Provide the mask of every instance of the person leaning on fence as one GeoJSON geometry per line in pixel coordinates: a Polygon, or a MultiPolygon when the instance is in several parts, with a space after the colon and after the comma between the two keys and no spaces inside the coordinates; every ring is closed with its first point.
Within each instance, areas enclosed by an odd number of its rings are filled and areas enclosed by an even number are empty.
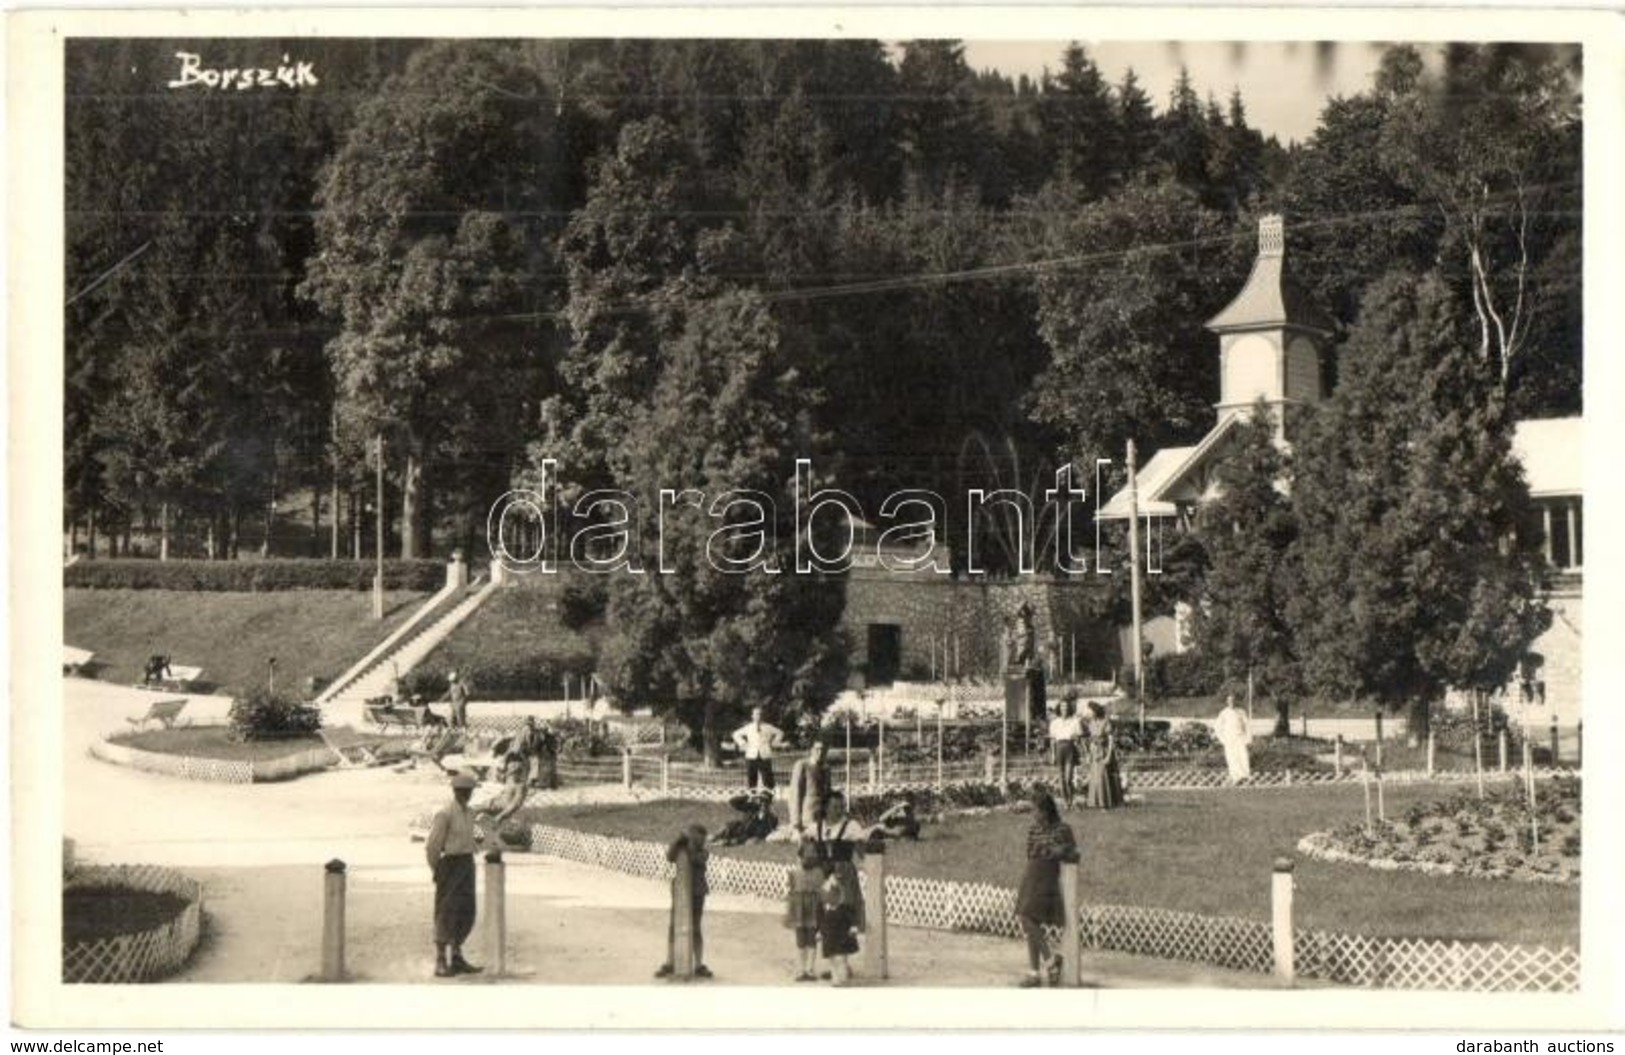
{"type": "MultiPolygon", "coordinates": [[[[669,862],[677,863],[682,850],[687,849],[691,899],[688,907],[693,948],[694,976],[700,978],[712,978],[712,972],[704,963],[702,925],[704,904],[708,891],[706,873],[708,858],[706,829],[698,824],[686,827],[668,847],[666,857],[669,862]]],[[[676,935],[679,907],[677,900],[680,889],[680,878],[674,875],[672,883],[673,900],[668,930],[668,944],[666,960],[654,974],[659,978],[671,977],[675,972],[676,952],[676,935]]]]}
{"type": "Polygon", "coordinates": [[[1052,984],[1060,978],[1063,957],[1051,954],[1044,928],[1048,925],[1062,925],[1066,917],[1060,886],[1060,865],[1064,862],[1077,862],[1079,854],[1074,833],[1062,820],[1054,798],[1046,791],[1038,788],[1032,799],[1036,815],[1026,839],[1027,864],[1017,896],[1016,914],[1027,944],[1029,973],[1020,984],[1027,988],[1040,986],[1043,980],[1041,972],[1047,972],[1052,984]]]}
{"type": "Polygon", "coordinates": [[[795,982],[816,982],[817,942],[822,920],[822,888],[827,876],[821,846],[813,840],[802,842],[798,850],[798,864],[790,869],[787,896],[785,926],[794,931],[797,951],[798,971],[795,982]]]}
{"type": "Polygon", "coordinates": [[[1251,735],[1246,715],[1236,706],[1234,695],[1227,695],[1225,706],[1218,715],[1215,724],[1215,734],[1223,747],[1230,781],[1234,784],[1251,777],[1249,750],[1251,735]]]}
{"type": "Polygon", "coordinates": [[[451,781],[453,801],[435,814],[426,843],[426,855],[435,886],[434,919],[436,954],[435,977],[442,977],[481,972],[481,968],[467,962],[462,955],[462,943],[472,931],[476,912],[474,855],[476,847],[474,819],[468,805],[477,781],[470,775],[459,773],[451,781]]]}
{"type": "Polygon", "coordinates": [[[757,706],[751,710],[751,721],[742,726],[732,734],[732,742],[741,750],[746,766],[746,788],[762,787],[771,791],[775,786],[773,760],[775,749],[783,745],[783,735],[780,729],[763,721],[763,707],[757,706]]]}
{"type": "Polygon", "coordinates": [[[815,740],[805,757],[794,764],[790,780],[790,823],[798,839],[814,835],[825,815],[825,807],[831,793],[831,779],[827,762],[825,745],[815,740]]]}

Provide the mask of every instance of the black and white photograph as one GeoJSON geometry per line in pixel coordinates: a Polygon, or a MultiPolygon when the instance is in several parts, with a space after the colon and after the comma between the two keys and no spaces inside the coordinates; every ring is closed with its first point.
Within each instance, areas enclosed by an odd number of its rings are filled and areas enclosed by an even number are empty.
{"type": "MultiPolygon", "coordinates": [[[[1099,20],[954,35],[812,21],[640,31],[635,16],[596,34],[529,23],[406,34],[379,16],[333,28],[64,28],[36,178],[57,193],[55,271],[11,303],[54,338],[11,341],[12,368],[49,395],[28,459],[54,532],[25,557],[55,600],[32,614],[13,588],[14,652],[45,669],[11,753],[50,797],[11,852],[42,915],[13,900],[12,944],[33,946],[12,985],[51,991],[18,1025],[327,1026],[341,998],[359,1026],[413,1026],[412,1003],[506,1009],[486,1024],[549,1029],[570,1018],[555,989],[711,1014],[757,999],[807,1010],[800,1026],[836,1029],[848,1007],[1011,1007],[1002,1024],[1089,1028],[1113,1001],[1192,996],[1254,1010],[1326,1008],[1413,998],[1550,1027],[1621,1028],[1622,1004],[1596,986],[1592,956],[1618,957],[1620,926],[1581,897],[1620,820],[1582,776],[1612,761],[1583,658],[1599,602],[1587,603],[1588,498],[1598,455],[1587,302],[1619,295],[1593,268],[1596,149],[1619,149],[1594,126],[1587,24],[1515,36],[1464,11],[1415,33],[1326,34],[1180,35],[1178,18],[1142,19],[1133,38],[1099,20]],[[238,1002],[244,986],[279,986],[275,1002],[238,1002]]],[[[1115,1023],[1157,1026],[1157,1002],[1115,1023]]]]}

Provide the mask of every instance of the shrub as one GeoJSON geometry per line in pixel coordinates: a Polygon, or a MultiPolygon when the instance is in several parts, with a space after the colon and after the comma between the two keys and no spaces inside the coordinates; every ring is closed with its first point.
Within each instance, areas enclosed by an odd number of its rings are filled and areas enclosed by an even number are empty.
{"type": "Polygon", "coordinates": [[[1222,686],[1223,676],[1213,663],[1199,653],[1193,652],[1160,655],[1152,659],[1148,673],[1149,688],[1156,697],[1203,697],[1217,694],[1222,686]]]}
{"type": "Polygon", "coordinates": [[[585,582],[572,582],[563,587],[558,604],[559,620],[566,628],[578,631],[592,623],[601,621],[607,609],[608,598],[607,585],[601,578],[595,577],[585,582]]]}
{"type": "MultiPolygon", "coordinates": [[[[577,655],[542,658],[523,656],[492,656],[464,662],[457,666],[459,678],[465,680],[474,700],[527,699],[536,700],[558,698],[564,674],[579,678],[595,671],[596,663],[590,654],[582,653],[577,655]]],[[[420,695],[430,700],[444,696],[447,690],[449,669],[436,659],[402,677],[402,691],[408,695],[420,695]]]]}
{"type": "Polygon", "coordinates": [[[560,758],[568,761],[619,754],[625,745],[624,737],[608,729],[603,723],[585,719],[567,717],[553,719],[548,724],[550,730],[557,739],[560,758]]]}
{"type": "MultiPolygon", "coordinates": [[[[266,592],[306,589],[365,591],[371,589],[376,566],[373,562],[280,559],[219,561],[115,559],[78,562],[63,571],[66,588],[198,591],[203,592],[266,592]]],[[[432,592],[445,584],[445,564],[437,560],[386,560],[383,565],[385,589],[432,592]]]]}
{"type": "Polygon", "coordinates": [[[242,740],[275,739],[306,735],[316,732],[321,724],[321,713],[318,708],[306,706],[291,698],[260,688],[233,702],[229,712],[229,722],[235,736],[242,740]]]}

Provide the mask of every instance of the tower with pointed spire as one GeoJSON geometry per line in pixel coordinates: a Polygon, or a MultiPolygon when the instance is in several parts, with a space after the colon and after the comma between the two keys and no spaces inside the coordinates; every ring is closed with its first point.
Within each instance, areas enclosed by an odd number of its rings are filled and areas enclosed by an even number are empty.
{"type": "Polygon", "coordinates": [[[1270,214],[1260,218],[1258,253],[1247,281],[1237,296],[1205,325],[1219,336],[1221,395],[1216,405],[1221,426],[1228,416],[1247,409],[1261,398],[1273,409],[1279,433],[1286,403],[1317,403],[1327,394],[1321,370],[1321,352],[1331,333],[1331,325],[1286,274],[1284,221],[1279,214],[1270,214]]]}

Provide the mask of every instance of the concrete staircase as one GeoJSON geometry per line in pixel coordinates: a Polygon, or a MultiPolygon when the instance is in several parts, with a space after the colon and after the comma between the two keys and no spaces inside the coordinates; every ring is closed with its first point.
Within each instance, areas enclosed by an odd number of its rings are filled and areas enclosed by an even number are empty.
{"type": "MultiPolygon", "coordinates": [[[[331,727],[345,725],[360,729],[364,723],[363,706],[365,700],[390,693],[397,675],[404,677],[501,587],[496,583],[486,582],[460,603],[432,621],[417,619],[409,622],[331,685],[315,702],[322,707],[324,724],[331,727]]],[[[426,611],[443,602],[449,591],[443,591],[425,605],[426,611]]]]}

